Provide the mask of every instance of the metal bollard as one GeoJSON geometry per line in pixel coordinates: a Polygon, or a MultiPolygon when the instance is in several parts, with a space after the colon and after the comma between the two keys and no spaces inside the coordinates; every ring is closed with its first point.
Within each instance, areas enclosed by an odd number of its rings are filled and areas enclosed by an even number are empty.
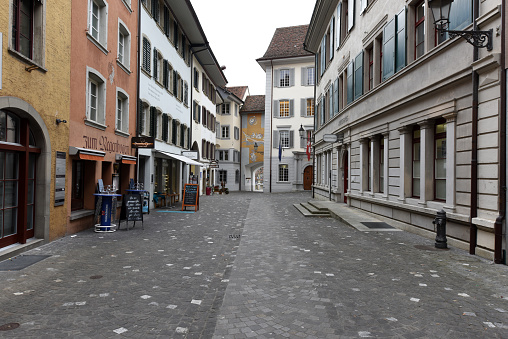
{"type": "Polygon", "coordinates": [[[446,212],[443,210],[437,212],[437,215],[433,222],[436,226],[436,230],[435,247],[441,249],[446,249],[447,247],[446,230],[446,212]]]}

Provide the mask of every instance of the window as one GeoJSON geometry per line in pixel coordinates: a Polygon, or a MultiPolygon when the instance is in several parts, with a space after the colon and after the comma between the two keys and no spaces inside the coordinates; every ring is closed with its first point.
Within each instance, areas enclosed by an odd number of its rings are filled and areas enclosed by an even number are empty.
{"type": "Polygon", "coordinates": [[[436,122],[434,134],[435,165],[434,163],[435,170],[434,174],[435,184],[435,200],[446,200],[446,133],[446,123],[444,119],[441,119],[436,122]]]}
{"type": "Polygon", "coordinates": [[[384,193],[384,140],[383,136],[380,140],[379,155],[379,192],[384,193]]]}
{"type": "Polygon", "coordinates": [[[221,127],[219,122],[216,122],[215,125],[216,138],[220,138],[221,136],[221,127]]]}
{"type": "Polygon", "coordinates": [[[289,180],[289,176],[288,165],[286,164],[279,164],[279,170],[278,181],[283,182],[288,182],[289,180]]]}
{"type": "Polygon", "coordinates": [[[412,154],[413,152],[412,159],[412,193],[413,197],[420,197],[420,130],[418,126],[413,129],[412,146],[412,154]]]}
{"type": "Polygon", "coordinates": [[[415,48],[414,55],[415,53],[415,60],[424,54],[425,32],[425,3],[426,2],[422,1],[415,6],[415,48]]]}
{"type": "Polygon", "coordinates": [[[280,143],[282,148],[289,148],[290,144],[290,135],[289,131],[279,131],[280,143]]]}
{"type": "Polygon", "coordinates": [[[347,86],[347,104],[353,102],[354,98],[354,82],[353,84],[354,78],[354,62],[352,61],[348,64],[346,72],[347,86]]]}
{"type": "Polygon", "coordinates": [[[85,161],[81,160],[72,160],[72,178],[71,201],[71,211],[79,210],[84,208],[84,192],[85,184],[84,186],[85,168],[85,161]]]}
{"type": "Polygon", "coordinates": [[[339,111],[339,80],[338,78],[334,81],[333,90],[333,111],[334,115],[337,115],[339,111]]]}
{"type": "Polygon", "coordinates": [[[224,139],[229,139],[229,126],[222,126],[221,138],[224,139]]]}
{"type": "Polygon", "coordinates": [[[107,3],[103,0],[89,0],[89,7],[88,30],[88,36],[90,36],[103,47],[107,49],[107,11],[107,3]]]}
{"type": "Polygon", "coordinates": [[[147,126],[149,118],[149,106],[147,103],[141,102],[140,107],[141,105],[141,109],[139,123],[139,133],[143,135],[147,135],[147,126]]]}
{"type": "Polygon", "coordinates": [[[235,140],[239,140],[240,139],[239,132],[239,128],[235,126],[234,129],[234,138],[235,140]]]}
{"type": "Polygon", "coordinates": [[[290,77],[289,70],[283,69],[284,70],[280,70],[280,78],[279,87],[289,87],[290,81],[289,83],[290,77]]]}
{"type": "Polygon", "coordinates": [[[143,54],[142,67],[146,72],[150,73],[151,67],[150,63],[151,53],[151,44],[149,40],[145,37],[143,37],[143,54]]]}
{"type": "Polygon", "coordinates": [[[13,14],[11,19],[12,37],[10,48],[14,50],[22,55],[39,63],[42,64],[44,59],[44,29],[42,29],[44,20],[44,12],[45,8],[42,6],[42,2],[33,0],[13,0],[12,6],[13,14]]]}
{"type": "Polygon", "coordinates": [[[163,83],[163,63],[164,65],[163,60],[164,60],[162,54],[155,47],[154,50],[154,59],[153,76],[156,81],[161,84],[163,83]]]}
{"type": "Polygon", "coordinates": [[[367,49],[368,63],[368,90],[369,90],[373,89],[374,85],[374,49],[371,45],[371,47],[367,49]]]}
{"type": "Polygon", "coordinates": [[[160,23],[160,17],[161,7],[160,0],[151,0],[152,2],[152,15],[154,19],[157,23],[160,23]]]}
{"type": "Polygon", "coordinates": [[[302,99],[302,116],[310,117],[314,116],[314,99],[312,98],[308,98],[306,99],[302,99]]]}
{"type": "Polygon", "coordinates": [[[363,93],[363,50],[362,52],[356,56],[354,64],[354,100],[358,99],[363,93]]]}
{"type": "Polygon", "coordinates": [[[130,56],[131,36],[130,32],[119,18],[118,29],[118,53],[117,57],[119,62],[129,70],[130,68],[130,56]]]}
{"type": "Polygon", "coordinates": [[[222,106],[221,114],[224,115],[229,115],[230,113],[230,103],[224,103],[222,106]]]}
{"type": "Polygon", "coordinates": [[[194,86],[196,90],[199,90],[199,72],[195,67],[194,69],[194,86]]]}
{"type": "Polygon", "coordinates": [[[87,115],[86,113],[87,120],[104,126],[105,124],[106,87],[105,84],[106,82],[104,77],[98,72],[92,69],[87,67],[87,115]]]}
{"type": "Polygon", "coordinates": [[[225,170],[219,170],[219,182],[222,183],[227,183],[227,171],[225,170]]]}
{"type": "Polygon", "coordinates": [[[315,79],[315,68],[313,67],[305,67],[303,68],[302,69],[302,86],[314,86],[315,79]]]}
{"type": "Polygon", "coordinates": [[[279,117],[290,117],[290,104],[289,100],[283,100],[279,101],[279,117]]]}
{"type": "Polygon", "coordinates": [[[184,85],[183,92],[183,101],[185,106],[188,106],[188,84],[185,80],[183,84],[184,85]]]}
{"type": "Polygon", "coordinates": [[[234,105],[235,107],[235,116],[238,116],[238,104],[235,103],[234,105]]]}
{"type": "Polygon", "coordinates": [[[127,93],[121,89],[117,88],[117,105],[116,126],[116,130],[128,133],[129,105],[129,98],[127,93]]]}
{"type": "Polygon", "coordinates": [[[196,123],[199,123],[200,121],[199,116],[200,118],[200,108],[199,104],[195,101],[194,100],[193,107],[193,118],[196,123]]]}
{"type": "Polygon", "coordinates": [[[238,184],[240,180],[240,170],[237,169],[235,172],[235,183],[238,184]]]}

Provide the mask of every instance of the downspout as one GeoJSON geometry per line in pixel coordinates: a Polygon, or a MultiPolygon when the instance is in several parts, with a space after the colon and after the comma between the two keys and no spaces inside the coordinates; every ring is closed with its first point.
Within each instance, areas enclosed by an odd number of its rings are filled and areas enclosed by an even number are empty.
{"type": "MultiPolygon", "coordinates": [[[[473,219],[477,217],[477,208],[478,192],[477,185],[478,175],[477,171],[478,163],[477,155],[478,151],[477,147],[478,121],[478,101],[479,75],[473,68],[472,75],[472,140],[471,169],[471,178],[470,185],[471,189],[470,212],[470,244],[469,253],[473,255],[475,254],[475,249],[477,245],[477,225],[474,224],[473,219]]],[[[473,0],[473,31],[477,31],[477,25],[476,21],[479,13],[479,0],[473,0]]],[[[473,63],[479,59],[479,48],[475,46],[473,50],[473,63]]]]}
{"type": "MultiPolygon", "coordinates": [[[[315,69],[314,74],[314,84],[313,88],[314,92],[314,100],[313,98],[314,106],[314,113],[313,120],[314,128],[315,130],[316,122],[316,115],[317,115],[315,107],[316,107],[316,94],[317,72],[317,68],[316,70],[317,64],[316,60],[317,56],[316,53],[313,52],[307,49],[307,47],[304,43],[304,50],[314,55],[314,65],[315,69]]],[[[315,163],[315,159],[314,132],[316,131],[312,131],[311,140],[313,150],[312,165],[313,169],[312,182],[312,197],[314,200],[314,187],[315,169],[316,167],[314,161],[315,163]]],[[[330,185],[331,187],[331,182],[330,185]]]]}
{"type": "Polygon", "coordinates": [[[271,89],[270,106],[271,130],[270,129],[271,139],[271,143],[269,146],[270,153],[269,156],[270,169],[269,176],[270,180],[269,187],[269,191],[271,194],[272,190],[272,161],[273,149],[272,151],[273,143],[273,110],[272,112],[273,106],[273,89],[274,85],[273,81],[274,77],[273,62],[273,60],[270,60],[271,64],[271,89]]]}
{"type": "MultiPolygon", "coordinates": [[[[501,108],[499,122],[500,139],[499,150],[500,154],[499,159],[499,173],[500,177],[499,184],[499,215],[496,219],[494,227],[494,262],[497,264],[506,264],[506,253],[503,255],[502,245],[503,241],[503,220],[505,219],[506,209],[506,162],[507,158],[506,149],[506,116],[507,112],[506,97],[506,66],[505,59],[506,55],[505,50],[506,46],[505,41],[506,36],[504,26],[501,30],[501,82],[500,86],[501,108]]],[[[506,16],[505,15],[505,0],[502,0],[502,7],[501,11],[502,15],[502,24],[505,25],[506,16]]]]}
{"type": "MultiPolygon", "coordinates": [[[[137,99],[138,97],[137,103],[136,126],[136,136],[139,136],[141,132],[139,129],[139,121],[142,108],[140,98],[140,57],[141,35],[141,11],[142,9],[141,0],[138,0],[138,14],[137,12],[138,20],[138,27],[137,60],[137,99]]],[[[136,169],[135,182],[139,182],[139,151],[136,146],[136,169]]]]}
{"type": "MultiPolygon", "coordinates": [[[[190,150],[192,147],[192,137],[193,125],[194,115],[193,108],[194,110],[193,97],[193,91],[194,85],[193,81],[194,79],[193,68],[193,64],[194,52],[191,47],[190,52],[190,71],[191,75],[190,94],[190,102],[189,102],[191,114],[189,131],[188,142],[188,149],[190,150]]],[[[186,179],[190,178],[190,169],[188,174],[187,172],[187,174],[188,178],[186,179]]],[[[202,186],[201,190],[205,189],[205,193],[207,188],[203,187],[202,186]]],[[[198,180],[199,184],[201,183],[198,175],[198,180]]],[[[201,168],[199,168],[200,173],[201,172],[201,168]]],[[[191,166],[192,165],[189,165],[189,170],[191,166]]],[[[196,167],[195,165],[192,166],[196,167]]]]}

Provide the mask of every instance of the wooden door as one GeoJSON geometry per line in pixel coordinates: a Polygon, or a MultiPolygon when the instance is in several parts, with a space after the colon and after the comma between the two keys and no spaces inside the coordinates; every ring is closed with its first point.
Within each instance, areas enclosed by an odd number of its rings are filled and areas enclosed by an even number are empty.
{"type": "Polygon", "coordinates": [[[313,167],[311,166],[309,166],[305,168],[304,173],[304,183],[303,181],[304,190],[310,190],[312,189],[313,173],[313,167]]]}

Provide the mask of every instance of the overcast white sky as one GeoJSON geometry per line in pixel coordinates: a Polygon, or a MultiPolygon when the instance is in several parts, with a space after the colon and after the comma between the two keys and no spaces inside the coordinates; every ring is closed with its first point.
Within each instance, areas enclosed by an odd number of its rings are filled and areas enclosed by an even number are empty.
{"type": "Polygon", "coordinates": [[[227,67],[224,73],[228,81],[228,86],[248,86],[251,95],[265,95],[265,73],[255,60],[263,56],[268,47],[276,28],[303,25],[309,24],[316,0],[191,0],[192,4],[218,63],[227,67]]]}

